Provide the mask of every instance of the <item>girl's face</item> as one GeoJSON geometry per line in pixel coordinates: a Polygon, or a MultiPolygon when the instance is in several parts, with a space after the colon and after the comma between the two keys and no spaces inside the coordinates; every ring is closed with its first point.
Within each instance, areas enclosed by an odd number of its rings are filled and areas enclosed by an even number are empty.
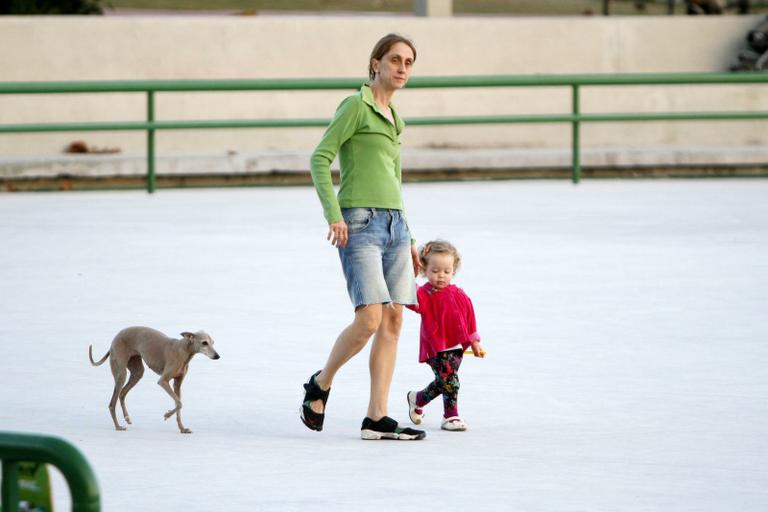
{"type": "Polygon", "coordinates": [[[449,254],[433,254],[429,256],[425,273],[429,283],[436,289],[442,289],[450,285],[454,272],[454,256],[449,254]]]}
{"type": "Polygon", "coordinates": [[[406,44],[401,42],[397,42],[391,46],[388,52],[379,60],[373,59],[373,68],[377,75],[376,80],[386,87],[395,90],[404,87],[409,77],[414,60],[413,50],[406,44]]]}

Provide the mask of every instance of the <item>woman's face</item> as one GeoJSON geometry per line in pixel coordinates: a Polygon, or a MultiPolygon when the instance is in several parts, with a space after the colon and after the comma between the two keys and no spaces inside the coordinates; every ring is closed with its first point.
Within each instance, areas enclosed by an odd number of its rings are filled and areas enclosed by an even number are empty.
{"type": "Polygon", "coordinates": [[[394,90],[404,87],[409,77],[413,65],[414,59],[413,51],[406,43],[398,42],[391,46],[388,52],[379,60],[373,59],[373,69],[377,74],[375,80],[385,87],[394,90]]]}

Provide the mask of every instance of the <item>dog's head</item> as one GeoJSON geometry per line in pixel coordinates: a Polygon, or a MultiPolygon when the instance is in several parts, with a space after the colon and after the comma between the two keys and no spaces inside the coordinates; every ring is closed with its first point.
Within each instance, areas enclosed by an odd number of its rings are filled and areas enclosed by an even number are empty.
{"type": "Polygon", "coordinates": [[[183,338],[192,344],[194,354],[195,353],[201,353],[215,360],[220,358],[219,354],[213,349],[214,341],[208,334],[203,331],[199,331],[195,333],[185,332],[181,333],[183,338]]]}

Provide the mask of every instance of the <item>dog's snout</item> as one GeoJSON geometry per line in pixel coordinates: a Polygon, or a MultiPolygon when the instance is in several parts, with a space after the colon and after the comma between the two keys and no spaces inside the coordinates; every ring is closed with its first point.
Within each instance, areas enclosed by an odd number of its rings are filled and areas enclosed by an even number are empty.
{"type": "Polygon", "coordinates": [[[218,353],[214,353],[213,358],[215,360],[220,359],[220,355],[218,353]]]}

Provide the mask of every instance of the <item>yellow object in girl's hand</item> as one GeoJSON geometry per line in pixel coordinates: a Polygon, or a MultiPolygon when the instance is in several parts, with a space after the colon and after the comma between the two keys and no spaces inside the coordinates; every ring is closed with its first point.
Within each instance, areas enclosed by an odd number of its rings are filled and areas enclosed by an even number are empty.
{"type": "MultiPolygon", "coordinates": [[[[486,355],[486,351],[483,349],[479,351],[479,357],[485,357],[486,355]]],[[[467,355],[472,355],[473,353],[474,352],[470,349],[468,349],[463,353],[467,355]]]]}

